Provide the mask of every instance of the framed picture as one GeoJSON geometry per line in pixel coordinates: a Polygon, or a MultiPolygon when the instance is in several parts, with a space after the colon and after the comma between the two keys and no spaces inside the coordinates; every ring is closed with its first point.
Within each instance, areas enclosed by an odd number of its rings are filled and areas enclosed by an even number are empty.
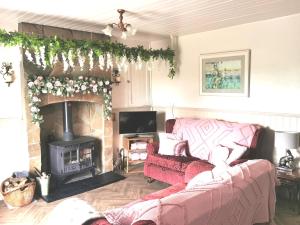
{"type": "Polygon", "coordinates": [[[238,50],[240,51],[221,52],[217,53],[201,54],[200,57],[200,95],[207,95],[230,96],[240,96],[249,97],[249,70],[250,54],[250,50],[238,50]]]}

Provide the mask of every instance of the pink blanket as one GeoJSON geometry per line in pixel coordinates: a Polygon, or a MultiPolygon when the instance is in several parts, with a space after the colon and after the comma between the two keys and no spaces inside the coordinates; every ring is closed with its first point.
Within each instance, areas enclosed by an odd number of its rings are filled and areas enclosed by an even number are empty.
{"type": "Polygon", "coordinates": [[[180,139],[184,140],[188,140],[189,150],[190,154],[195,157],[199,158],[203,160],[208,160],[211,152],[216,146],[221,145],[228,147],[230,147],[234,144],[236,144],[250,148],[251,147],[255,147],[257,140],[254,138],[257,138],[256,133],[261,127],[258,125],[232,122],[214,119],[200,118],[195,119],[189,118],[177,118],[175,124],[173,128],[173,133],[180,139]]]}
{"type": "Polygon", "coordinates": [[[113,224],[128,225],[140,220],[152,220],[158,225],[251,225],[258,223],[272,222],[275,210],[275,170],[271,163],[265,160],[250,160],[246,162],[233,167],[229,167],[223,172],[218,174],[214,174],[214,179],[186,189],[158,200],[151,200],[140,202],[117,209],[110,210],[104,213],[108,221],[113,224]]]}

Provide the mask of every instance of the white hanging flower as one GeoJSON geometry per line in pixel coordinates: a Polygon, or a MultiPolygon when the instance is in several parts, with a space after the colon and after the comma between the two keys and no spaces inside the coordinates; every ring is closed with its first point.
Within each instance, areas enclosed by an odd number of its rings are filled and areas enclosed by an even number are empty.
{"type": "Polygon", "coordinates": [[[83,80],[83,76],[79,76],[78,78],[79,80],[83,80]]]}
{"type": "Polygon", "coordinates": [[[41,101],[37,96],[33,96],[32,101],[32,102],[37,103],[35,102],[40,102],[41,101]]]}
{"type": "Polygon", "coordinates": [[[94,86],[93,86],[92,90],[95,94],[97,91],[97,85],[96,85],[94,86]]]}
{"type": "Polygon", "coordinates": [[[65,53],[62,53],[63,66],[63,70],[65,73],[68,69],[69,65],[67,61],[67,59],[65,55],[65,53]]]}
{"type": "Polygon", "coordinates": [[[143,65],[143,63],[139,55],[138,57],[136,67],[137,69],[141,70],[143,65]]]}
{"type": "Polygon", "coordinates": [[[36,79],[34,82],[34,83],[36,86],[40,86],[40,80],[36,79]]]}
{"type": "Polygon", "coordinates": [[[105,82],[105,85],[109,85],[110,83],[107,79],[105,82]]]}
{"type": "Polygon", "coordinates": [[[84,85],[81,85],[81,90],[84,91],[87,89],[86,85],[82,84],[84,85]]]}
{"type": "Polygon", "coordinates": [[[103,92],[106,93],[107,91],[107,89],[105,88],[103,88],[103,92]]]}
{"type": "Polygon", "coordinates": [[[48,93],[47,89],[42,89],[42,91],[41,91],[43,94],[47,94],[48,93]]]}
{"type": "Polygon", "coordinates": [[[28,61],[33,62],[33,58],[31,54],[28,49],[26,49],[25,54],[28,60],[28,61]]]}
{"type": "Polygon", "coordinates": [[[93,56],[93,52],[94,51],[90,50],[88,55],[89,57],[89,66],[90,64],[89,70],[92,70],[94,65],[93,60],[94,62],[93,56]]]}
{"type": "Polygon", "coordinates": [[[78,48],[77,52],[78,60],[78,61],[79,64],[82,72],[84,64],[84,59],[82,55],[81,54],[80,50],[78,48]]]}
{"type": "Polygon", "coordinates": [[[41,61],[42,61],[42,65],[45,70],[46,66],[45,53],[45,46],[43,46],[39,48],[41,61]]]}
{"type": "Polygon", "coordinates": [[[40,109],[38,107],[34,106],[31,107],[31,112],[34,113],[36,113],[40,111],[40,109]]]}
{"type": "Polygon", "coordinates": [[[69,50],[68,53],[68,59],[69,65],[72,69],[74,66],[74,64],[72,56],[73,53],[72,50],[69,50]]]}
{"type": "Polygon", "coordinates": [[[101,86],[103,86],[103,81],[100,81],[99,84],[101,86]]]}
{"type": "Polygon", "coordinates": [[[55,87],[58,87],[62,86],[61,82],[58,80],[56,80],[54,84],[55,87]]]}
{"type": "Polygon", "coordinates": [[[107,63],[106,70],[110,70],[108,69],[113,68],[113,63],[112,58],[110,54],[111,53],[107,53],[107,63]]]}
{"type": "Polygon", "coordinates": [[[46,85],[47,88],[51,90],[52,88],[53,90],[53,86],[51,82],[47,82],[46,85]]]}
{"type": "Polygon", "coordinates": [[[35,59],[36,59],[35,63],[39,66],[41,66],[41,60],[40,53],[41,52],[37,51],[35,53],[35,59]]]}
{"type": "Polygon", "coordinates": [[[74,90],[71,86],[67,86],[69,87],[66,87],[66,91],[70,93],[75,91],[74,90]]]}
{"type": "Polygon", "coordinates": [[[30,81],[28,84],[28,87],[31,88],[34,86],[34,82],[30,81]]]}
{"type": "Polygon", "coordinates": [[[104,68],[105,64],[105,60],[102,54],[101,56],[100,54],[99,59],[99,67],[102,71],[104,68]]]}
{"type": "Polygon", "coordinates": [[[57,96],[61,96],[62,94],[62,92],[60,88],[59,88],[56,93],[57,96]]]}

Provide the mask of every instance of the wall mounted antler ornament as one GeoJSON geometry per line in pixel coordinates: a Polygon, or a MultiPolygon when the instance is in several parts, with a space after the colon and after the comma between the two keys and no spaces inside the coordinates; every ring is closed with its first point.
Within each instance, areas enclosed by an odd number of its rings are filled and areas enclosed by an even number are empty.
{"type": "Polygon", "coordinates": [[[12,69],[12,63],[10,62],[11,63],[5,62],[2,63],[0,74],[1,73],[3,76],[4,82],[8,84],[9,87],[10,85],[13,81],[13,77],[14,71],[12,69]]]}

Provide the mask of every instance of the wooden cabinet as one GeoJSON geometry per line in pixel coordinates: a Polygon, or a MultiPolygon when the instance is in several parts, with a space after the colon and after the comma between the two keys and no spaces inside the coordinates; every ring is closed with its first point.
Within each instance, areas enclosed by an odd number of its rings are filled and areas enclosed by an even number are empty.
{"type": "Polygon", "coordinates": [[[112,93],[113,105],[114,108],[141,107],[140,106],[151,105],[150,90],[150,73],[144,65],[142,69],[137,69],[135,64],[130,64],[127,71],[121,71],[121,83],[118,85],[114,85],[112,93]]]}
{"type": "Polygon", "coordinates": [[[132,137],[128,136],[123,137],[123,147],[125,151],[126,169],[126,173],[130,172],[130,166],[134,164],[135,165],[141,163],[143,163],[147,155],[147,151],[146,146],[148,143],[152,143],[154,137],[149,135],[150,136],[136,136],[132,137]]]}

